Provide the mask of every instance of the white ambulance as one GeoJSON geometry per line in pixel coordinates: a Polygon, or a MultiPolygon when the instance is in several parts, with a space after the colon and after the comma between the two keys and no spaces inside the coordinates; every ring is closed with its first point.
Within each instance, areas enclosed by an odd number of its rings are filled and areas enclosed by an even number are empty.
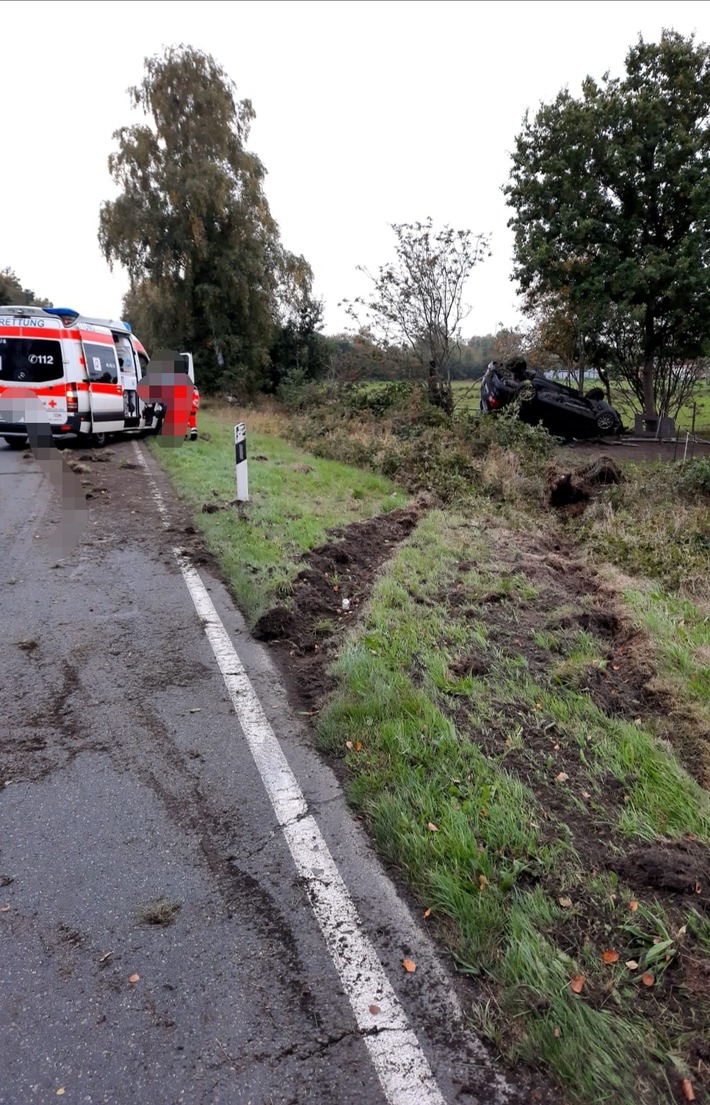
{"type": "MultiPolygon", "coordinates": [[[[0,306],[0,435],[11,447],[22,448],[27,444],[25,401],[34,397],[40,400],[53,436],[78,436],[93,445],[104,445],[108,434],[160,430],[164,410],[161,404],[146,404],[139,398],[137,386],[149,363],[147,352],[126,322],[87,318],[72,310],[52,307],[0,306]]],[[[191,355],[183,353],[193,384],[194,378],[191,355]]]]}

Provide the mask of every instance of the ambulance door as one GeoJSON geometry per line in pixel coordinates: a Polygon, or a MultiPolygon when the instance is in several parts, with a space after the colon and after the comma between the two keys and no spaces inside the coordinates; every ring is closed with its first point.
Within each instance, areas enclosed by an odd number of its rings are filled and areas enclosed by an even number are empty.
{"type": "Polygon", "coordinates": [[[139,399],[137,391],[138,373],[134,350],[129,335],[114,335],[119,363],[123,395],[124,429],[131,429],[138,428],[140,421],[139,399]]]}
{"type": "Polygon", "coordinates": [[[120,371],[113,336],[108,333],[82,331],[82,344],[89,386],[90,413],[92,434],[100,434],[121,431],[124,427],[123,387],[120,379],[120,371]]]}

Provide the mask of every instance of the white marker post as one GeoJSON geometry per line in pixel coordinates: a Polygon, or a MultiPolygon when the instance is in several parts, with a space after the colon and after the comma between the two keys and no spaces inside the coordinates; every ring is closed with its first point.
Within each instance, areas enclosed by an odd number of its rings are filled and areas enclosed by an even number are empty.
{"type": "Polygon", "coordinates": [[[244,423],[240,423],[234,426],[235,460],[237,510],[241,513],[241,504],[248,501],[248,476],[246,446],[246,428],[244,423]]]}

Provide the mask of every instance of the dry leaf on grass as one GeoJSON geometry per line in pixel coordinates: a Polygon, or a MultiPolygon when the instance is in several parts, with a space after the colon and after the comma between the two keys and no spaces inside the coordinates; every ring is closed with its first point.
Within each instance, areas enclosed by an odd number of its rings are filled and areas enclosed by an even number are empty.
{"type": "Polygon", "coordinates": [[[555,777],[555,781],[559,782],[563,782],[567,781],[569,777],[567,773],[560,771],[555,777]]]}
{"type": "Polygon", "coordinates": [[[426,918],[431,914],[431,907],[427,907],[423,912],[423,917],[426,918]]]}
{"type": "Polygon", "coordinates": [[[636,970],[639,965],[638,961],[631,959],[625,962],[625,966],[630,970],[636,970]]]}
{"type": "Polygon", "coordinates": [[[619,959],[619,954],[614,949],[608,948],[603,951],[602,955],[602,959],[603,963],[607,964],[611,964],[616,963],[619,959]]]}
{"type": "Polygon", "coordinates": [[[641,976],[641,980],[644,986],[649,987],[653,986],[655,980],[653,974],[649,972],[644,972],[641,976]]]}
{"type": "Polygon", "coordinates": [[[686,1078],[682,1080],[681,1086],[683,1094],[686,1100],[691,1101],[695,1101],[695,1096],[692,1085],[689,1079],[686,1078]]]}
{"type": "Polygon", "coordinates": [[[628,906],[629,904],[629,909],[634,912],[638,909],[638,901],[637,901],[633,899],[629,901],[628,906]]]}
{"type": "Polygon", "coordinates": [[[439,830],[437,825],[430,821],[427,825],[428,830],[432,832],[438,832],[439,830]]]}
{"type": "Polygon", "coordinates": [[[414,973],[416,970],[416,965],[414,961],[408,958],[404,958],[402,961],[402,964],[405,970],[409,973],[414,973]]]}
{"type": "Polygon", "coordinates": [[[558,898],[559,905],[565,908],[569,908],[572,907],[573,903],[571,898],[567,896],[562,896],[558,898]]]}
{"type": "Polygon", "coordinates": [[[574,993],[580,994],[585,984],[585,975],[580,974],[573,977],[570,981],[570,987],[574,993]]]}

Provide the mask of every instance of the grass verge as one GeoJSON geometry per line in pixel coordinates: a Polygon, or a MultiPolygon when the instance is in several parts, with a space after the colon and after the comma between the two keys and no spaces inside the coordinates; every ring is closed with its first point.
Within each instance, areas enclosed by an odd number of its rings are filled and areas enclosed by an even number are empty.
{"type": "Polygon", "coordinates": [[[161,447],[156,440],[150,440],[152,454],[164,468],[180,495],[191,505],[209,549],[219,562],[242,611],[251,624],[271,605],[288,598],[303,553],[324,541],[328,529],[402,506],[408,497],[389,480],[379,475],[305,453],[274,435],[284,421],[274,412],[249,412],[246,418],[250,499],[240,520],[234,507],[235,485],[233,430],[235,412],[218,408],[199,412],[200,438],[177,449],[161,447]]]}
{"type": "MultiPolygon", "coordinates": [[[[476,521],[432,512],[399,552],[376,587],[364,619],[336,664],[341,688],[318,720],[320,746],[346,759],[351,800],[362,811],[383,852],[401,872],[463,970],[481,979],[476,1024],[509,1055],[551,1069],[573,1101],[671,1102],[680,1076],[694,1075],[693,1052],[710,1014],[710,991],[693,990],[694,963],[708,964],[707,922],[690,901],[680,902],[647,886],[629,857],[668,839],[710,842],[708,796],[685,771],[671,749],[656,739],[652,721],[602,709],[603,695],[590,689],[607,664],[609,641],[596,632],[588,591],[566,584],[547,585],[545,572],[516,571],[511,538],[480,502],[476,521]]],[[[596,610],[598,627],[606,624],[604,611],[596,610]]]]}

